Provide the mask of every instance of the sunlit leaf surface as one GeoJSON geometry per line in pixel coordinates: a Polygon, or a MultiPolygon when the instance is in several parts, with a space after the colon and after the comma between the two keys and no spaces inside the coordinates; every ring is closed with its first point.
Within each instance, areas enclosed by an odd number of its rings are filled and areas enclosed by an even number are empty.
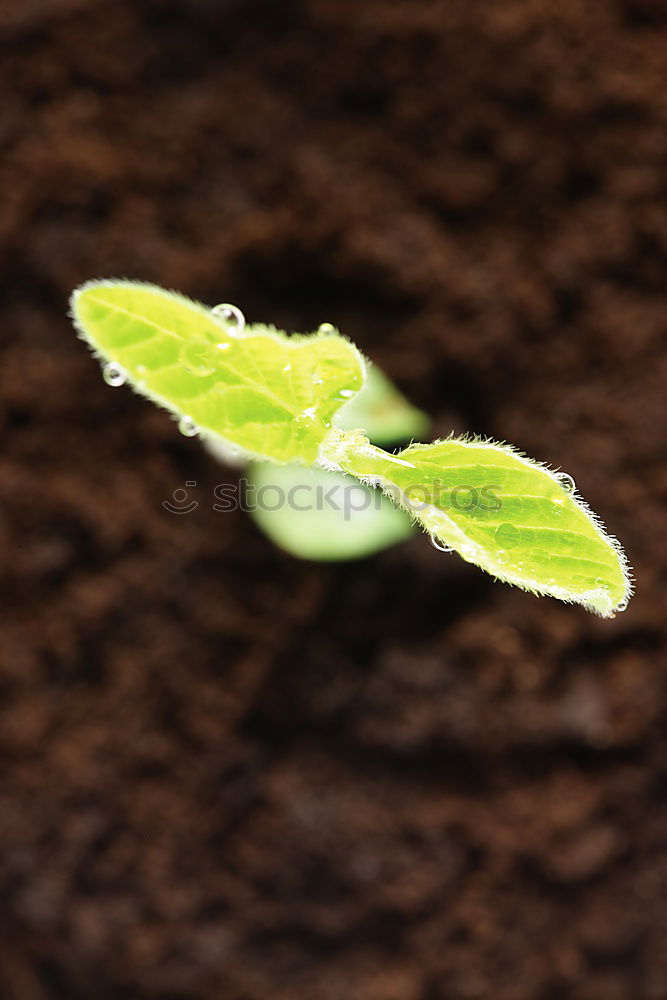
{"type": "Polygon", "coordinates": [[[108,365],[116,365],[134,389],[180,416],[184,433],[213,432],[249,453],[279,462],[298,461],[311,465],[338,409],[364,385],[364,363],[355,347],[334,331],[293,338],[271,328],[256,326],[239,330],[207,308],[180,295],[135,282],[100,281],[87,284],[72,295],[72,313],[79,332],[108,365]]]}
{"type": "Polygon", "coordinates": [[[352,474],[378,483],[398,502],[406,507],[435,540],[498,578],[538,594],[545,594],[581,604],[604,617],[624,609],[631,594],[630,575],[622,549],[575,491],[571,478],[556,474],[505,445],[481,440],[450,439],[427,445],[415,444],[393,456],[370,444],[362,435],[351,433],[327,452],[330,460],[352,474]]]}

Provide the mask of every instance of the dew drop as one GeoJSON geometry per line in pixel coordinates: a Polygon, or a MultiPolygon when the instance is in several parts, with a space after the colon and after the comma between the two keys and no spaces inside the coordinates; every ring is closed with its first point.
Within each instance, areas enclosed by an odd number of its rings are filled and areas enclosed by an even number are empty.
{"type": "Polygon", "coordinates": [[[441,552],[446,553],[451,553],[455,551],[454,548],[443,543],[438,539],[434,536],[430,536],[431,545],[436,549],[441,552]]]}
{"type": "Polygon", "coordinates": [[[187,437],[194,437],[198,432],[198,428],[191,416],[185,415],[180,418],[178,426],[180,433],[187,437]]]}
{"type": "Polygon", "coordinates": [[[355,395],[355,390],[348,389],[344,389],[339,391],[338,395],[343,398],[350,398],[355,395]]]}
{"type": "Polygon", "coordinates": [[[194,339],[186,342],[181,349],[180,354],[180,359],[184,365],[192,374],[202,377],[212,374],[215,369],[215,358],[213,354],[214,348],[206,341],[194,339]]]}
{"type": "Polygon", "coordinates": [[[110,386],[115,387],[121,386],[125,383],[127,376],[125,370],[117,362],[110,362],[105,364],[102,372],[104,381],[110,386]]]}
{"type": "Polygon", "coordinates": [[[629,598],[625,598],[615,609],[616,613],[621,613],[628,609],[627,608],[629,604],[629,598]]]}
{"type": "Polygon", "coordinates": [[[323,335],[329,335],[334,334],[337,332],[335,327],[330,323],[325,322],[321,324],[318,328],[318,334],[323,335]]]}
{"type": "Polygon", "coordinates": [[[212,310],[212,315],[217,319],[222,320],[227,329],[232,332],[239,333],[245,328],[245,317],[239,308],[234,305],[227,303],[223,303],[215,306],[212,310]]]}
{"type": "Polygon", "coordinates": [[[496,541],[501,548],[510,548],[516,546],[521,541],[521,533],[518,528],[510,523],[503,523],[496,528],[494,535],[496,541]]]}
{"type": "Polygon", "coordinates": [[[292,364],[288,363],[283,366],[282,371],[285,373],[290,373],[292,369],[292,364]]]}
{"type": "Polygon", "coordinates": [[[571,493],[575,492],[576,485],[573,477],[566,473],[557,473],[556,478],[566,492],[571,493]]]}

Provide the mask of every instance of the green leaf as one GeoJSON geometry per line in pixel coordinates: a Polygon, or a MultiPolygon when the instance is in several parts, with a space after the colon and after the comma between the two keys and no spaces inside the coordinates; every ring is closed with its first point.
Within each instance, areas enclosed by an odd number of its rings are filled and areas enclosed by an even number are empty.
{"type": "Polygon", "coordinates": [[[301,466],[253,462],[248,467],[248,477],[251,487],[248,508],[253,519],[273,542],[294,556],[317,561],[338,561],[369,556],[412,535],[415,530],[408,515],[379,491],[364,485],[351,477],[317,468],[307,469],[301,466]]]}
{"type": "Polygon", "coordinates": [[[72,295],[72,312],[78,331],[107,365],[120,366],[106,369],[108,380],[118,383],[126,379],[134,389],[179,416],[184,433],[213,432],[249,454],[281,462],[293,461],[312,464],[339,408],[364,385],[364,363],[357,349],[330,327],[311,336],[289,336],[270,327],[259,326],[237,329],[201,304],[155,286],[129,281],[101,281],[85,284],[72,295]]]}
{"type": "Polygon", "coordinates": [[[629,567],[618,541],[607,535],[600,521],[574,491],[571,482],[505,445],[482,440],[449,439],[428,445],[415,444],[393,456],[375,447],[359,432],[341,433],[337,444],[330,438],[322,458],[327,464],[382,486],[398,503],[407,508],[432,537],[501,580],[537,594],[545,594],[582,605],[605,618],[625,608],[632,591],[629,567]]]}

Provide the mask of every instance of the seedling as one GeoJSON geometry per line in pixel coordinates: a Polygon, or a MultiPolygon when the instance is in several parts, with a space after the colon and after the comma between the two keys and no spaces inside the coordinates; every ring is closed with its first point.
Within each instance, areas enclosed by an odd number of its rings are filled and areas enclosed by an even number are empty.
{"type": "Polygon", "coordinates": [[[511,446],[479,438],[450,438],[427,444],[413,444],[394,455],[370,441],[364,430],[340,427],[336,417],[365,384],[366,365],[357,348],[326,323],[311,335],[289,335],[265,325],[246,326],[241,312],[227,304],[210,309],[179,294],[131,281],[94,281],[83,286],[72,295],[72,314],[78,331],[102,361],[105,381],[114,386],[128,382],[135,390],[175,414],[182,434],[216,437],[245,457],[284,465],[294,463],[345,474],[379,487],[398,505],[406,509],[440,549],[454,551],[499,579],[534,593],[577,603],[606,618],[626,609],[632,590],[630,571],[622,549],[577,493],[572,479],[522,455],[511,446]]]}

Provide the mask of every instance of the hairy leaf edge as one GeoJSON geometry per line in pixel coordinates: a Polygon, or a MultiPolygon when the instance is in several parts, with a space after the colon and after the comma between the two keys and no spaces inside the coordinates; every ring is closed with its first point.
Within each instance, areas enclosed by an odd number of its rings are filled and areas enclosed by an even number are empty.
{"type": "MultiPolygon", "coordinates": [[[[468,434],[459,436],[452,434],[445,438],[437,439],[424,447],[452,442],[471,448],[482,446],[491,448],[510,455],[532,469],[537,468],[546,473],[592,524],[599,538],[610,548],[617,558],[625,587],[623,597],[615,603],[606,587],[576,593],[561,587],[547,586],[537,580],[509,572],[488,556],[484,548],[469,538],[451,518],[436,506],[430,505],[416,513],[407,505],[399,502],[426,533],[452,546],[463,559],[481,568],[495,579],[539,596],[550,596],[571,604],[578,604],[602,618],[610,618],[625,609],[635,590],[632,568],[619,540],[608,532],[600,516],[591,509],[576,487],[571,493],[564,490],[557,476],[559,470],[554,470],[547,464],[531,458],[515,446],[504,442],[499,442],[488,436],[468,434]],[[438,523],[446,527],[447,533],[441,536],[437,528],[438,523]],[[431,520],[432,528],[425,524],[424,520],[431,520]],[[606,597],[602,603],[597,595],[606,597]]],[[[325,468],[340,468],[335,457],[345,437],[352,440],[357,432],[349,432],[339,436],[339,444],[335,444],[331,436],[324,442],[319,461],[325,468]]],[[[357,475],[361,482],[379,487],[397,503],[396,486],[383,477],[371,474],[367,476],[357,475]]],[[[355,454],[362,454],[364,449],[376,459],[378,450],[366,440],[366,444],[355,447],[355,454]]],[[[385,451],[387,461],[405,465],[405,448],[397,456],[385,451]]]]}

